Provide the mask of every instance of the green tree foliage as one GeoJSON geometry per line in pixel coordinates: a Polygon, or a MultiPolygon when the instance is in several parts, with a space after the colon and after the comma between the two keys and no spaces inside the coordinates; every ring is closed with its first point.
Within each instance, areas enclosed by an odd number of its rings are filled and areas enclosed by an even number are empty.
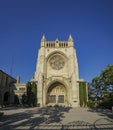
{"type": "Polygon", "coordinates": [[[100,78],[101,77],[96,77],[92,79],[92,87],[94,87],[93,92],[93,93],[95,100],[98,100],[102,95],[102,89],[103,89],[101,85],[100,78]]]}
{"type": "Polygon", "coordinates": [[[79,82],[79,95],[80,105],[81,107],[85,107],[87,104],[87,91],[86,86],[87,88],[86,83],[87,82],[79,82]]]}
{"type": "Polygon", "coordinates": [[[79,96],[80,104],[81,108],[83,105],[83,92],[82,85],[83,84],[79,83],[79,96]]]}
{"type": "Polygon", "coordinates": [[[87,104],[87,91],[86,86],[87,88],[85,81],[83,85],[84,86],[83,89],[83,94],[84,106],[88,105],[87,104]]]}
{"type": "Polygon", "coordinates": [[[89,107],[94,107],[95,106],[95,102],[91,100],[88,100],[87,105],[89,107]]]}
{"type": "Polygon", "coordinates": [[[113,65],[108,65],[108,67],[104,70],[101,72],[100,77],[101,81],[103,85],[104,86],[108,89],[113,90],[113,65]]]}
{"type": "Polygon", "coordinates": [[[104,101],[100,104],[110,104],[107,102],[113,102],[113,96],[112,98],[113,92],[113,65],[108,65],[107,68],[106,68],[103,70],[101,72],[99,76],[92,79],[92,87],[93,87],[95,88],[93,94],[95,95],[95,99],[97,100],[101,100],[104,101]]]}
{"type": "Polygon", "coordinates": [[[28,82],[26,86],[27,88],[27,104],[30,106],[36,106],[37,102],[37,87],[36,82],[28,82]]]}

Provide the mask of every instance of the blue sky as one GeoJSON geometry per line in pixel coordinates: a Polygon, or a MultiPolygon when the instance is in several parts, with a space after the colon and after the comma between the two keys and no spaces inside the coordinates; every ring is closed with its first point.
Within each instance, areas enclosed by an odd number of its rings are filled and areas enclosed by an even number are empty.
{"type": "Polygon", "coordinates": [[[36,63],[38,51],[40,47],[40,41],[43,34],[45,34],[47,40],[51,41],[57,39],[66,41],[71,33],[74,40],[74,45],[76,49],[79,67],[79,76],[90,83],[91,79],[98,75],[102,69],[106,68],[108,64],[113,64],[113,0],[1,0],[0,3],[0,69],[7,73],[12,75],[14,77],[21,76],[21,82],[26,82],[30,80],[33,76],[36,68],[36,63]]]}

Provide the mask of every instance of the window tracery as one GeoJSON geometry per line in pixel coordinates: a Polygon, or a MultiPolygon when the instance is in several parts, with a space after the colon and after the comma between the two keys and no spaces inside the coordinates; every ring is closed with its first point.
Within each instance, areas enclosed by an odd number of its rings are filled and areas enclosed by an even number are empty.
{"type": "Polygon", "coordinates": [[[63,68],[65,63],[64,59],[59,55],[56,55],[52,57],[49,62],[51,67],[56,70],[59,70],[63,68]]]}

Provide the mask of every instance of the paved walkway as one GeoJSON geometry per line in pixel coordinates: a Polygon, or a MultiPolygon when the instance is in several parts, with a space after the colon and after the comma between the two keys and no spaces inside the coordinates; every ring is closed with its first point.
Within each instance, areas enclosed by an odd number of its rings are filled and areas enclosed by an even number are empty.
{"type": "Polygon", "coordinates": [[[12,108],[8,108],[0,109],[1,112],[4,112],[4,116],[0,117],[0,129],[6,130],[19,129],[19,130],[24,129],[79,129],[83,130],[93,127],[93,129],[100,128],[108,128],[113,130],[113,114],[110,110],[98,109],[79,108],[72,108],[56,107],[40,108],[34,107],[36,108],[26,108],[10,107],[12,108]]]}

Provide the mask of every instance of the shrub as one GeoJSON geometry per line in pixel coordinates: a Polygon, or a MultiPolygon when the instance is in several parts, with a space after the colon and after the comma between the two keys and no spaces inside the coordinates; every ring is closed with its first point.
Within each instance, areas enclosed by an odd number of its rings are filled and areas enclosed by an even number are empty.
{"type": "Polygon", "coordinates": [[[90,107],[94,107],[95,105],[95,101],[90,100],[87,102],[87,106],[90,107]]]}
{"type": "Polygon", "coordinates": [[[100,106],[105,108],[108,109],[112,109],[113,105],[113,101],[104,101],[98,105],[100,105],[100,106]]]}

